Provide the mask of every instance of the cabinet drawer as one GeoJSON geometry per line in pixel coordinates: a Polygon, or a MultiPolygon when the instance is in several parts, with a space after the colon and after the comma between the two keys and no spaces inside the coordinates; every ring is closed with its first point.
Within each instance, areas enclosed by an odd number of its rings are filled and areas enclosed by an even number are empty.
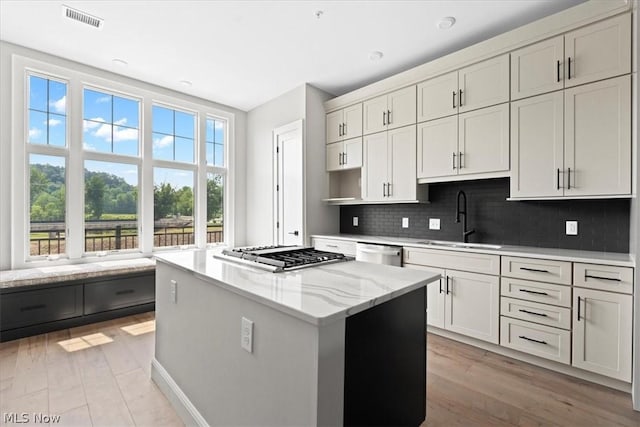
{"type": "Polygon", "coordinates": [[[600,290],[617,292],[631,294],[633,293],[633,268],[590,264],[574,263],[574,286],[590,288],[600,290]]]}
{"type": "Polygon", "coordinates": [[[84,314],[89,314],[116,309],[153,302],[155,301],[155,282],[154,275],[146,275],[144,276],[130,277],[85,284],[84,297],[84,314]]]}
{"type": "Polygon", "coordinates": [[[79,284],[31,291],[18,292],[3,294],[0,299],[0,324],[2,330],[6,330],[75,317],[82,315],[83,293],[83,285],[79,284]]]}
{"type": "Polygon", "coordinates": [[[313,238],[313,245],[316,249],[329,252],[341,253],[345,255],[355,256],[356,252],[356,242],[351,241],[335,240],[329,239],[313,238]]]}
{"type": "Polygon", "coordinates": [[[539,259],[502,256],[501,275],[503,276],[548,282],[569,285],[571,285],[572,275],[571,266],[571,262],[557,261],[539,259]]]}
{"type": "Polygon", "coordinates": [[[500,257],[496,255],[490,255],[477,253],[436,250],[417,248],[405,247],[403,251],[403,262],[409,264],[414,264],[463,271],[475,272],[484,274],[499,275],[500,265],[500,257]]]}
{"type": "Polygon", "coordinates": [[[515,318],[558,328],[567,329],[571,329],[571,311],[569,308],[559,307],[549,305],[503,297],[502,296],[500,310],[501,315],[515,318]]]}
{"type": "Polygon", "coordinates": [[[528,281],[519,279],[514,279],[506,277],[501,277],[501,296],[503,296],[541,303],[554,305],[571,308],[571,287],[541,282],[528,281]]]}
{"type": "Polygon", "coordinates": [[[565,364],[569,364],[571,351],[570,347],[571,343],[571,335],[570,331],[555,328],[524,321],[501,316],[501,336],[500,343],[502,346],[510,348],[565,364]]]}

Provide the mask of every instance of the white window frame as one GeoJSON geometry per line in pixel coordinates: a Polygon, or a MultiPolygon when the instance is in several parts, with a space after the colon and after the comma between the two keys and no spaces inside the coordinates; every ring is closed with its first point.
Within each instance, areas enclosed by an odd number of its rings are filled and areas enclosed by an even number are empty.
{"type": "Polygon", "coordinates": [[[216,168],[207,166],[205,139],[207,117],[226,121],[224,184],[224,244],[233,246],[235,236],[233,214],[235,183],[228,167],[234,165],[235,145],[235,114],[190,99],[177,93],[168,96],[169,89],[152,90],[122,82],[129,80],[109,73],[107,78],[101,77],[105,72],[90,74],[14,54],[12,60],[12,161],[13,165],[11,194],[13,226],[11,232],[12,251],[11,268],[36,267],[57,264],[69,264],[152,256],[155,252],[176,247],[153,247],[153,167],[163,167],[194,170],[194,205],[195,248],[206,248],[206,179],[209,172],[219,173],[216,168]],[[104,258],[101,253],[84,251],[84,160],[111,161],[121,163],[137,164],[139,168],[138,227],[138,249],[110,253],[104,258]],[[30,257],[29,252],[29,196],[28,157],[29,153],[60,156],[63,152],[66,160],[66,255],[58,257],[30,257]],[[139,157],[83,149],[83,88],[93,89],[116,95],[141,100],[141,113],[139,127],[139,157]],[[67,82],[66,122],[67,146],[63,148],[28,143],[28,72],[42,77],[67,82]],[[172,162],[152,159],[152,105],[159,105],[196,114],[194,163],[172,162]]]}

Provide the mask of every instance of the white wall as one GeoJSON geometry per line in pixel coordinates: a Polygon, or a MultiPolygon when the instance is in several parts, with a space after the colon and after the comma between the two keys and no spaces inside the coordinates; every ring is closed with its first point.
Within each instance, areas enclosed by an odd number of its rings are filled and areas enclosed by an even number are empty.
{"type": "Polygon", "coordinates": [[[632,132],[633,178],[633,191],[636,197],[631,199],[630,226],[630,252],[635,259],[636,266],[635,270],[634,309],[634,340],[633,351],[634,359],[632,387],[633,405],[635,410],[640,411],[640,203],[638,199],[640,180],[638,173],[638,165],[640,165],[640,158],[638,138],[638,123],[640,119],[638,108],[638,82],[637,63],[640,50],[638,43],[638,26],[640,22],[638,18],[638,0],[635,0],[633,14],[633,65],[632,84],[633,92],[632,97],[633,103],[632,110],[634,115],[632,119],[633,127],[632,132]]]}
{"type": "Polygon", "coordinates": [[[326,169],[326,132],[324,102],[333,96],[312,86],[307,84],[306,89],[305,146],[306,196],[306,227],[305,232],[306,244],[310,244],[309,236],[316,234],[332,234],[339,233],[339,207],[328,205],[321,200],[327,197],[329,184],[326,169]]]}
{"type": "Polygon", "coordinates": [[[237,109],[126,77],[34,50],[6,42],[0,41],[0,110],[0,202],[0,251],[0,270],[11,269],[11,256],[12,244],[10,231],[12,226],[10,203],[12,191],[11,166],[12,150],[21,147],[22,141],[12,141],[12,95],[12,90],[22,90],[22,88],[12,88],[12,55],[18,55],[84,73],[118,83],[203,106],[228,112],[235,116],[235,128],[229,132],[235,134],[235,164],[230,166],[234,181],[235,196],[234,203],[234,221],[233,229],[236,241],[242,242],[245,237],[245,164],[246,113],[237,109]]]}
{"type": "Polygon", "coordinates": [[[252,110],[247,113],[246,166],[246,245],[260,245],[273,243],[273,170],[272,135],[273,129],[305,117],[305,86],[300,86],[252,110]]]}

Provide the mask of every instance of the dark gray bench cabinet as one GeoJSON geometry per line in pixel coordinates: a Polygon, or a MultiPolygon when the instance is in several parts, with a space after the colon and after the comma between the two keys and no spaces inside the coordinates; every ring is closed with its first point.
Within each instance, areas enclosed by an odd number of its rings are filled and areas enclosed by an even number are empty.
{"type": "Polygon", "coordinates": [[[155,271],[111,275],[98,278],[63,281],[46,284],[0,289],[0,341],[6,341],[47,332],[154,310],[155,306],[155,271]]]}

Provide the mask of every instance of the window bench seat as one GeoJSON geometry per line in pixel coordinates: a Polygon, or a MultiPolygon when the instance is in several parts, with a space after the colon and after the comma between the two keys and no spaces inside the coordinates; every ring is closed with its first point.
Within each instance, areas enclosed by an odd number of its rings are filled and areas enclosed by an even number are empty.
{"type": "Polygon", "coordinates": [[[91,263],[0,271],[0,341],[6,341],[47,332],[154,310],[155,306],[155,260],[145,258],[139,259],[97,262],[91,263]]]}

